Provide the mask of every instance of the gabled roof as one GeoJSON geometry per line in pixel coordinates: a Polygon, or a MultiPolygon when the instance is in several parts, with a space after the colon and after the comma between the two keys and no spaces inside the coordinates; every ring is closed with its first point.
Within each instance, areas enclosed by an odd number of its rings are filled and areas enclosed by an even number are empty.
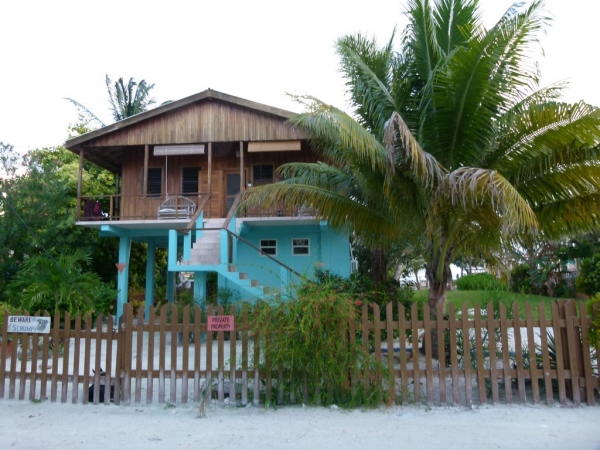
{"type": "Polygon", "coordinates": [[[78,154],[81,149],[85,149],[85,158],[111,171],[117,171],[120,166],[124,148],[143,145],[178,144],[210,142],[222,142],[268,140],[296,140],[306,138],[305,133],[288,125],[286,121],[295,113],[209,89],[197,94],[163,105],[77,137],[70,139],[66,142],[66,148],[78,154]]]}

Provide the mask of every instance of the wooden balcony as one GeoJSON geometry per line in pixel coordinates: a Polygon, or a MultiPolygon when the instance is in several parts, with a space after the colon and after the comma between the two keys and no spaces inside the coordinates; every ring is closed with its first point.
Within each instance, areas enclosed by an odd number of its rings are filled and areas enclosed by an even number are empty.
{"type": "MultiPolygon", "coordinates": [[[[76,218],[76,222],[109,221],[125,221],[156,220],[166,219],[173,220],[189,220],[198,208],[204,206],[204,218],[224,218],[220,208],[215,206],[212,201],[205,202],[208,193],[195,193],[191,194],[171,193],[167,195],[143,197],[139,195],[106,195],[84,196],[79,198],[76,218]],[[168,199],[168,210],[164,209],[168,199]]],[[[314,209],[307,207],[288,207],[283,202],[267,208],[248,208],[238,212],[238,217],[257,218],[284,217],[315,217],[314,209]]]]}

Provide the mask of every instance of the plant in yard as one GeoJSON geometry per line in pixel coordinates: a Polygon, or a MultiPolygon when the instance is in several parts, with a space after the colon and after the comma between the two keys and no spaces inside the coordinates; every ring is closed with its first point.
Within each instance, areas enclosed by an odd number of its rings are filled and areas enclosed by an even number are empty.
{"type": "Polygon", "coordinates": [[[591,316],[591,325],[589,329],[588,337],[590,345],[596,349],[600,348],[600,293],[587,300],[586,305],[587,313],[590,318],[591,316]]]}
{"type": "Polygon", "coordinates": [[[588,258],[585,258],[581,261],[579,275],[576,280],[576,288],[581,292],[590,295],[594,295],[600,292],[600,253],[597,253],[588,258]]]}
{"type": "Polygon", "coordinates": [[[370,384],[370,395],[364,395],[364,385],[353,390],[350,381],[351,373],[363,370],[366,364],[375,368],[380,367],[369,354],[364,354],[358,337],[353,344],[349,339],[349,324],[357,322],[358,312],[355,302],[349,295],[338,292],[331,286],[307,282],[296,290],[296,297],[291,299],[276,297],[269,303],[259,303],[253,313],[251,332],[260,339],[263,360],[267,371],[277,368],[284,369],[292,383],[285,389],[297,399],[303,398],[304,389],[307,389],[310,402],[315,403],[347,405],[359,400],[362,404],[380,404],[385,396],[381,383],[370,384]]]}
{"type": "Polygon", "coordinates": [[[498,290],[506,290],[506,286],[502,282],[492,275],[488,273],[477,273],[479,274],[466,275],[460,278],[456,282],[456,286],[458,290],[475,290],[479,291],[498,290]]]}
{"type": "Polygon", "coordinates": [[[19,306],[32,312],[46,310],[54,312],[67,311],[72,314],[92,312],[95,294],[103,284],[95,273],[84,271],[83,267],[90,262],[90,256],[85,252],[77,250],[69,254],[63,254],[59,256],[57,262],[42,256],[32,257],[26,261],[23,267],[9,285],[9,289],[13,294],[14,302],[18,302],[19,306]]]}
{"type": "Polygon", "coordinates": [[[540,2],[513,5],[492,28],[486,30],[480,22],[477,0],[409,0],[407,15],[410,22],[399,42],[399,51],[394,50],[395,36],[383,47],[363,36],[346,36],[336,42],[353,116],[309,96],[297,98],[307,106],[307,112],[290,118],[290,123],[308,132],[314,147],[325,162],[287,164],[279,169],[283,182],[248,189],[244,204],[271,205],[283,200],[290,206],[311,205],[319,217],[335,228],[356,234],[363,244],[375,249],[388,248],[396,242],[414,243],[422,249],[430,288],[428,302],[435,317],[437,306],[445,303],[446,287],[451,278],[450,263],[460,257],[471,257],[499,265],[503,248],[518,235],[539,233],[549,240],[585,231],[596,225],[600,204],[595,201],[600,193],[600,169],[598,147],[600,140],[600,111],[584,102],[570,104],[559,101],[563,84],[539,88],[539,72],[532,51],[549,19],[540,2]]]}

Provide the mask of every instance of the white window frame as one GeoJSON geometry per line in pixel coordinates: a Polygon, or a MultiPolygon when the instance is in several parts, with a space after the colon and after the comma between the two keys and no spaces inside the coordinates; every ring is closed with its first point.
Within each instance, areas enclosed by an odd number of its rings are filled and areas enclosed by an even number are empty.
{"type": "MultiPolygon", "coordinates": [[[[265,251],[265,247],[267,249],[274,249],[274,253],[270,253],[266,252],[269,256],[277,256],[277,239],[260,239],[259,243],[259,247],[261,251],[265,251]],[[266,241],[273,242],[276,244],[272,245],[263,245],[263,241],[264,243],[266,241]]],[[[266,257],[265,254],[261,253],[260,254],[261,257],[266,257]]]]}
{"type": "Polygon", "coordinates": [[[292,256],[310,256],[310,238],[292,238],[291,245],[292,243],[292,256]],[[294,241],[299,241],[301,240],[305,240],[307,241],[306,245],[295,244],[294,241]],[[295,253],[296,248],[297,249],[303,249],[306,248],[307,253],[295,253]]]}

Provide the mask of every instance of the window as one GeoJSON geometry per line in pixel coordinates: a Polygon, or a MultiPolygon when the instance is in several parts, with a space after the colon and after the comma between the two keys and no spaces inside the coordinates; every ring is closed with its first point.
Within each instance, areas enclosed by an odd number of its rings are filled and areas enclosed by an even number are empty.
{"type": "Polygon", "coordinates": [[[162,168],[148,168],[147,193],[148,196],[161,196],[162,192],[162,168]]]}
{"type": "MultiPolygon", "coordinates": [[[[264,253],[272,256],[276,256],[277,254],[277,241],[272,239],[262,239],[264,240],[260,240],[260,248],[264,253]]],[[[261,254],[261,256],[265,256],[263,255],[261,254]]]]}
{"type": "Polygon", "coordinates": [[[299,239],[292,239],[292,255],[309,255],[310,242],[308,238],[303,238],[299,239]]]}
{"type": "Polygon", "coordinates": [[[253,180],[254,186],[259,186],[273,183],[273,165],[253,165],[253,180]]]}
{"type": "Polygon", "coordinates": [[[200,167],[184,167],[182,170],[182,194],[186,196],[197,196],[199,192],[199,173],[201,169],[200,167]]]}

